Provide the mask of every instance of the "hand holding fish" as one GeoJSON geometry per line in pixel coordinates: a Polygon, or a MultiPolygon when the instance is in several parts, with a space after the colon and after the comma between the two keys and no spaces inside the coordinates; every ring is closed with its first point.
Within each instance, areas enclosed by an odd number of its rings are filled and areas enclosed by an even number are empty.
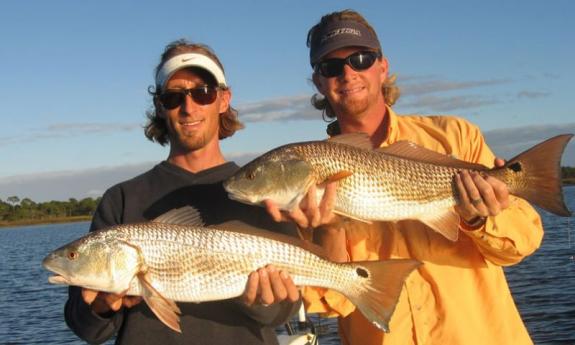
{"type": "MultiPolygon", "coordinates": [[[[509,191],[507,185],[503,182],[496,178],[491,176],[484,176],[477,172],[471,172],[467,170],[463,170],[456,174],[454,180],[457,187],[457,192],[461,201],[455,207],[455,209],[465,223],[470,224],[478,223],[478,220],[490,216],[495,216],[510,205],[509,198],[509,191]]],[[[505,161],[499,158],[495,158],[495,166],[498,168],[505,166],[505,161]]]]}
{"type": "Polygon", "coordinates": [[[107,314],[111,311],[116,312],[122,307],[130,308],[141,302],[142,298],[139,296],[127,296],[124,294],[118,294],[110,293],[83,288],[81,292],[84,302],[87,303],[96,314],[101,315],[107,314]]]}
{"type": "Polygon", "coordinates": [[[250,305],[257,303],[266,306],[286,300],[292,303],[298,301],[300,296],[299,291],[286,271],[279,271],[272,265],[268,265],[250,274],[243,294],[241,297],[245,304],[250,305]]]}
{"type": "Polygon", "coordinates": [[[317,187],[314,185],[311,186],[306,194],[302,199],[299,204],[290,211],[281,211],[274,201],[269,199],[264,200],[264,204],[268,212],[274,220],[278,222],[285,221],[291,221],[297,224],[300,229],[316,228],[323,225],[332,224],[337,223],[339,218],[333,211],[335,204],[337,182],[330,182],[325,185],[325,190],[319,204],[317,200],[317,187]]]}

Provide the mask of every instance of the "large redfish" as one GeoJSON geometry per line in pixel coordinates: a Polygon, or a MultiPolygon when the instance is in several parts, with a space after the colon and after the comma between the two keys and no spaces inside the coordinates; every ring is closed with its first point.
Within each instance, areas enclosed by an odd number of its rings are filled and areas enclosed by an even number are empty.
{"type": "Polygon", "coordinates": [[[217,226],[204,227],[196,210],[189,206],[168,212],[151,222],[121,225],[93,232],[50,253],[43,261],[43,266],[57,275],[48,278],[51,283],[73,285],[101,291],[141,296],[159,319],[169,327],[180,332],[179,319],[180,310],[175,302],[200,302],[226,299],[239,296],[244,292],[249,274],[259,268],[271,264],[289,273],[296,285],[308,285],[328,288],[341,292],[376,326],[386,331],[405,279],[420,263],[414,260],[402,259],[347,263],[334,263],[322,258],[322,249],[299,239],[250,227],[242,222],[230,222],[217,226]]]}
{"type": "MultiPolygon", "coordinates": [[[[506,183],[511,193],[560,216],[567,216],[571,214],[563,202],[560,161],[564,149],[572,134],[560,135],[539,144],[511,159],[503,167],[491,169],[479,164],[465,162],[418,146],[406,141],[398,142],[387,147],[372,149],[368,136],[362,132],[336,136],[324,141],[314,141],[289,144],[269,151],[241,168],[235,175],[225,181],[224,186],[232,199],[251,204],[261,205],[265,199],[272,199],[281,209],[292,210],[299,203],[312,184],[320,186],[327,181],[339,180],[334,212],[347,217],[366,222],[377,221],[397,221],[407,219],[419,220],[451,240],[457,240],[460,220],[453,207],[459,202],[453,178],[459,170],[467,169],[495,177],[506,183]]],[[[322,196],[323,190],[318,187],[318,198],[322,196]]]]}

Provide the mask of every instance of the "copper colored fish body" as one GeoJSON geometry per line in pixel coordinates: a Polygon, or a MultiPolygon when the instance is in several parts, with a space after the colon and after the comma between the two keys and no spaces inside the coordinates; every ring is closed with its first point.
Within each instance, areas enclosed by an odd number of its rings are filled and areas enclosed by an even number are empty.
{"type": "Polygon", "coordinates": [[[336,290],[347,296],[377,327],[386,330],[405,279],[420,263],[414,260],[395,260],[349,263],[334,263],[322,258],[321,249],[301,240],[250,227],[240,222],[232,222],[218,226],[206,227],[199,224],[197,213],[193,208],[187,207],[171,211],[152,222],[121,225],[91,233],[52,252],[43,261],[44,267],[56,274],[48,280],[56,284],[74,285],[101,291],[141,296],[159,319],[172,329],[179,331],[179,308],[175,302],[200,302],[227,299],[241,295],[245,288],[249,274],[259,268],[271,264],[289,273],[296,285],[318,286],[336,290]]]}
{"type": "Polygon", "coordinates": [[[368,136],[360,132],[333,137],[328,140],[289,144],[273,150],[257,158],[243,167],[223,184],[231,198],[242,202],[259,205],[266,199],[274,200],[283,210],[290,210],[298,204],[312,184],[320,186],[327,181],[339,180],[334,212],[361,221],[394,221],[413,219],[421,221],[451,240],[457,240],[459,217],[452,208],[459,202],[453,178],[459,170],[468,169],[496,177],[507,184],[510,192],[556,214],[566,216],[570,214],[564,203],[561,189],[560,168],[561,154],[572,135],[557,136],[537,145],[507,162],[503,168],[490,169],[482,165],[464,162],[443,154],[437,153],[408,142],[399,142],[385,148],[371,149],[368,136]]]}

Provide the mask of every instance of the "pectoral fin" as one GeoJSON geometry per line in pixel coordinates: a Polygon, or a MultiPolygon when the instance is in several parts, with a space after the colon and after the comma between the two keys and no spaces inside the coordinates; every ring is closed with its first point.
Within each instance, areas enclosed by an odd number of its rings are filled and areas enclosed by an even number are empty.
{"type": "Polygon", "coordinates": [[[460,217],[453,209],[449,209],[445,212],[440,214],[436,214],[428,215],[419,219],[422,222],[431,228],[435,231],[441,234],[448,239],[455,242],[458,238],[460,217]]]}
{"type": "Polygon", "coordinates": [[[181,311],[174,301],[165,298],[152,286],[146,274],[141,272],[138,277],[143,289],[143,297],[145,301],[154,314],[167,326],[177,332],[181,333],[180,323],[179,325],[181,311]]]}
{"type": "Polygon", "coordinates": [[[328,183],[338,181],[347,177],[351,176],[353,173],[353,172],[342,170],[333,175],[329,176],[324,182],[324,183],[328,183]]]}

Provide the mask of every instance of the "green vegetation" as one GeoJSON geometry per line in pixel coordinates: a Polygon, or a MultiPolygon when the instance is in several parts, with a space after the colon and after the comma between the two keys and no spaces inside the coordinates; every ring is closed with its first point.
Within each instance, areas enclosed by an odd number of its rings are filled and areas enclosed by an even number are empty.
{"type": "Polygon", "coordinates": [[[92,198],[86,198],[79,201],[71,197],[68,201],[53,201],[37,203],[28,198],[21,199],[17,196],[10,196],[4,201],[0,199],[0,226],[10,226],[49,223],[54,223],[80,221],[90,220],[101,198],[94,199],[92,198]]]}
{"type": "MultiPolygon", "coordinates": [[[[86,221],[90,220],[101,198],[86,198],[79,201],[71,197],[68,201],[53,201],[37,203],[28,198],[21,199],[17,196],[10,196],[4,201],[0,198],[0,227],[11,226],[50,223],[70,222],[79,221],[86,221]]],[[[562,167],[562,177],[564,185],[575,185],[575,167],[562,167]]]]}
{"type": "Polygon", "coordinates": [[[562,172],[563,184],[566,185],[575,185],[575,167],[562,167],[562,172]]]}

